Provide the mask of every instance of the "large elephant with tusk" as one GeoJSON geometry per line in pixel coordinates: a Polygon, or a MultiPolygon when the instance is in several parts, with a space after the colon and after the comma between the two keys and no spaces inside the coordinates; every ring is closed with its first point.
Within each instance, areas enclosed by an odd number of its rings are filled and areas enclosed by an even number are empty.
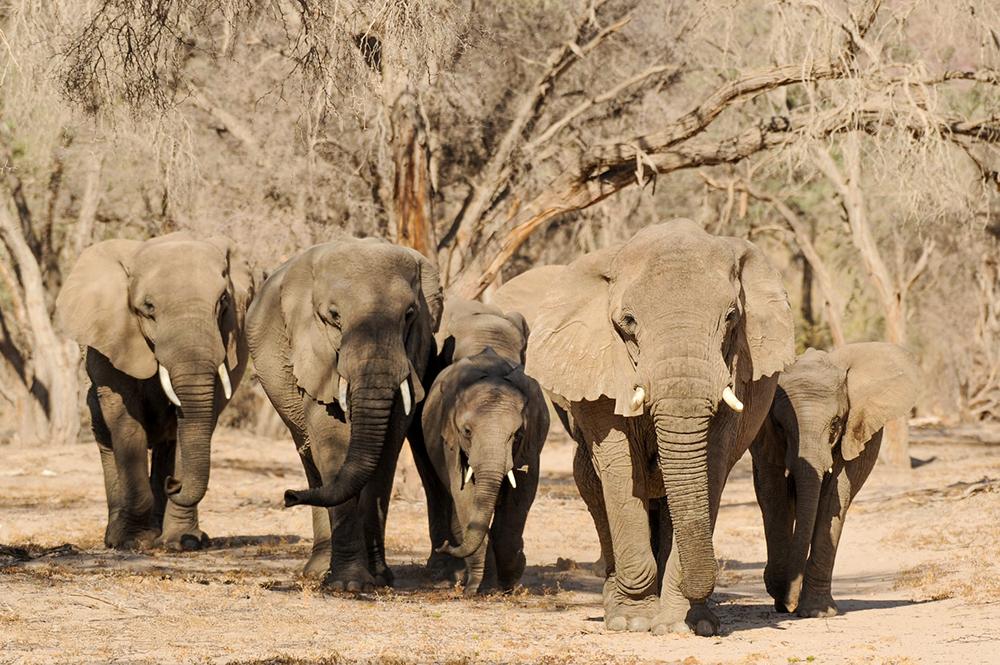
{"type": "Polygon", "coordinates": [[[56,302],[56,323],[65,334],[86,347],[86,368],[92,383],[87,399],[103,467],[109,515],[104,544],[120,549],[159,542],[171,548],[198,549],[209,542],[199,525],[197,507],[206,492],[210,471],[210,444],[217,418],[245,373],[248,357],[243,321],[254,292],[253,274],[228,239],[217,237],[202,240],[183,232],[143,241],[115,239],[97,243],[83,252],[67,278],[56,302]],[[152,450],[152,472],[146,458],[152,450]]]}
{"type": "Polygon", "coordinates": [[[326,585],[337,590],[360,591],[393,583],[384,552],[385,523],[395,467],[405,433],[424,394],[422,381],[434,347],[433,335],[440,321],[443,302],[437,271],[428,260],[415,251],[380,240],[343,237],[312,247],[284,263],[264,284],[248,316],[248,339],[259,381],[291,433],[305,469],[309,489],[285,492],[285,506],[313,505],[314,544],[305,572],[309,576],[326,576],[326,585]]]}
{"type": "Polygon", "coordinates": [[[706,603],[717,579],[712,534],[723,487],[731,468],[749,446],[770,408],[780,370],[794,361],[792,313],[780,278],[757,247],[743,239],[712,236],[687,219],[646,227],[627,241],[589,254],[568,265],[538,267],[512,279],[495,293],[493,302],[506,311],[517,310],[525,316],[531,329],[525,369],[551,395],[578,446],[574,467],[575,480],[597,527],[607,574],[603,596],[606,627],[610,630],[716,633],[720,623],[706,603]]]}

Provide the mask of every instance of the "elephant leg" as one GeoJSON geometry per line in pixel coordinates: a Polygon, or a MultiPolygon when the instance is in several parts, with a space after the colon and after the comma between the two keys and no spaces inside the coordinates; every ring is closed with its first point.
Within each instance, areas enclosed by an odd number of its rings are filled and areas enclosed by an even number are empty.
{"type": "Polygon", "coordinates": [[[839,612],[832,595],[831,587],[836,554],[849,506],[871,472],[877,460],[881,441],[881,434],[877,434],[867,445],[857,458],[846,463],[837,455],[830,476],[824,486],[814,529],[810,555],[806,568],[803,588],[797,614],[803,617],[832,617],[839,612]]]}
{"type": "Polygon", "coordinates": [[[651,621],[657,610],[657,564],[650,545],[650,533],[646,500],[638,497],[634,487],[632,456],[628,439],[622,432],[611,430],[608,436],[593,448],[593,463],[601,480],[602,490],[611,536],[614,567],[604,586],[605,626],[611,631],[625,630],[642,632],[650,629],[651,621]]]}
{"type": "MultiPolygon", "coordinates": [[[[331,520],[329,509],[314,506],[310,508],[313,533],[313,541],[310,556],[303,570],[303,576],[312,579],[324,579],[329,572],[332,555],[332,543],[331,520]]],[[[319,487],[322,483],[322,477],[308,452],[302,452],[300,458],[307,478],[308,486],[312,488],[319,487]]],[[[306,437],[293,430],[293,439],[297,450],[306,451],[310,449],[306,437]]]]}
{"type": "Polygon", "coordinates": [[[162,530],[166,506],[168,500],[165,490],[165,479],[174,473],[175,463],[176,440],[164,441],[161,445],[154,445],[152,451],[152,467],[150,479],[150,485],[154,498],[154,521],[162,530]]]}
{"type": "Polygon", "coordinates": [[[434,550],[447,541],[452,536],[450,527],[453,513],[452,501],[447,489],[439,478],[431,462],[421,428],[417,419],[422,410],[419,408],[407,436],[415,463],[425,494],[427,506],[428,523],[431,551],[426,563],[432,578],[437,581],[454,579],[462,569],[462,562],[446,553],[439,553],[434,550]]]}
{"type": "MultiPolygon", "coordinates": [[[[160,542],[165,548],[181,551],[190,551],[199,550],[209,546],[211,538],[199,527],[198,509],[197,505],[189,507],[180,506],[168,500],[165,507],[162,532],[160,542]]],[[[173,452],[170,456],[175,462],[170,472],[176,477],[182,468],[182,454],[180,446],[175,446],[173,452]]]]}
{"type": "Polygon", "coordinates": [[[105,546],[124,549],[150,546],[159,535],[154,519],[154,498],[150,487],[148,464],[148,442],[144,427],[127,409],[121,394],[106,387],[100,387],[98,393],[103,421],[106,426],[110,441],[103,443],[99,440],[109,500],[109,521],[105,535],[105,546]],[[111,458],[114,462],[116,481],[109,484],[111,458]],[[110,442],[110,458],[106,452],[110,442]]]}
{"type": "Polygon", "coordinates": [[[403,432],[390,425],[390,430],[377,467],[372,477],[359,496],[359,507],[361,513],[369,571],[378,587],[391,587],[395,579],[385,559],[385,530],[397,462],[403,440],[403,432]]]}
{"type": "Polygon", "coordinates": [[[614,570],[614,556],[611,535],[606,507],[604,502],[603,491],[601,480],[596,471],[589,452],[589,447],[583,444],[578,444],[575,452],[573,464],[574,477],[580,494],[592,517],[597,531],[601,550],[601,558],[604,563],[603,575],[606,579],[612,575],[614,570]]]}
{"type": "Polygon", "coordinates": [[[770,464],[754,455],[753,464],[753,480],[757,501],[761,510],[766,540],[767,558],[763,576],[767,592],[774,600],[774,608],[780,612],[788,612],[783,602],[788,592],[787,554],[791,545],[793,530],[795,503],[782,465],[770,464]]]}
{"type": "MultiPolygon", "coordinates": [[[[322,584],[335,591],[362,592],[373,590],[376,581],[369,570],[363,515],[359,497],[355,497],[339,505],[327,509],[330,528],[330,557],[328,561],[328,572],[322,584]]],[[[319,474],[318,485],[332,482],[340,468],[346,453],[349,428],[338,420],[321,422],[314,419],[313,424],[323,427],[311,433],[308,438],[312,443],[309,452],[319,474]]],[[[309,481],[311,486],[316,480],[310,476],[309,481]]],[[[311,475],[307,469],[307,477],[311,475]]]]}

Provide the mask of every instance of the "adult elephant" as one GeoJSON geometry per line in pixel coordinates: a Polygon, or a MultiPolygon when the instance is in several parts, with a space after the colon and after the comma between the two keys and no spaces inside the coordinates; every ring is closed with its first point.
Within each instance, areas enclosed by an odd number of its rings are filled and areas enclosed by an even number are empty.
{"type": "Polygon", "coordinates": [[[795,612],[804,617],[831,617],[839,612],[830,591],[837,548],[848,508],[877,461],[885,422],[906,415],[919,397],[920,375],[914,358],[903,348],[889,343],[858,343],[827,352],[809,349],[782,374],[769,416],[751,447],[755,489],[764,520],[768,556],[764,574],[765,585],[779,612],[795,612]]]}
{"type": "Polygon", "coordinates": [[[87,398],[103,468],[109,515],[104,541],[108,547],[123,548],[150,544],[156,540],[171,548],[196,549],[208,544],[208,536],[199,528],[197,506],[206,492],[210,473],[210,444],[217,418],[243,376],[248,355],[243,322],[254,291],[253,276],[228,239],[217,237],[202,240],[186,233],[175,233],[145,241],[117,239],[98,243],[84,250],[68,277],[56,302],[56,323],[65,334],[86,347],[86,368],[92,383],[87,398]],[[152,449],[152,470],[150,475],[146,455],[152,449]]]}
{"type": "Polygon", "coordinates": [[[442,296],[436,269],[417,252],[380,240],[345,237],[312,247],[286,262],[266,281],[248,316],[248,340],[260,383],[290,431],[304,466],[310,489],[285,492],[285,505],[313,505],[314,544],[305,574],[326,577],[326,584],[336,590],[360,591],[392,583],[392,575],[385,562],[384,529],[396,460],[416,403],[424,398],[422,379],[433,348],[433,336],[441,316],[442,296]]]}
{"type": "Polygon", "coordinates": [[[528,271],[505,284],[494,297],[499,306],[524,313],[531,330],[525,369],[565,411],[564,420],[579,445],[574,464],[575,479],[597,527],[607,574],[603,596],[608,630],[694,631],[703,635],[717,633],[720,622],[706,604],[717,577],[712,535],[723,486],[731,468],[748,447],[770,408],[779,372],[794,359],[792,314],[779,276],[756,246],[742,239],[712,236],[687,219],[645,227],[628,241],[586,255],[566,266],[547,266],[528,271]]]}

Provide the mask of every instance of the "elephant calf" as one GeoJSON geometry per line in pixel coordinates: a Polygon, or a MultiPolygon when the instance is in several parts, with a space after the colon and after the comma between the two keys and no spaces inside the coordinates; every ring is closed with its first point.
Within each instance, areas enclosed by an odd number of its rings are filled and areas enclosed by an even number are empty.
{"type": "Polygon", "coordinates": [[[861,342],[828,352],[809,349],[781,377],[768,419],[751,446],[755,491],[763,516],[767,545],[767,562],[764,574],[765,585],[779,612],[795,612],[804,617],[830,617],[839,611],[831,595],[831,581],[837,547],[849,505],[868,477],[878,457],[884,423],[908,413],[915,403],[919,393],[919,373],[911,354],[894,344],[861,342]]]}
{"type": "Polygon", "coordinates": [[[200,240],[181,232],[145,241],[113,239],[86,248],[71,271],[56,301],[56,323],[67,336],[87,347],[86,368],[92,383],[87,399],[103,467],[109,514],[104,542],[109,547],[121,548],[150,544],[156,539],[170,548],[198,549],[209,542],[199,527],[197,506],[207,490],[210,467],[210,442],[219,413],[228,402],[246,370],[248,353],[243,321],[255,288],[251,271],[225,237],[200,240]],[[152,450],[151,474],[147,457],[152,450]]]}
{"type": "Polygon", "coordinates": [[[450,536],[461,545],[442,544],[437,550],[466,560],[465,594],[469,595],[499,587],[508,591],[519,581],[525,566],[522,535],[527,515],[535,496],[539,475],[539,459],[550,421],[539,384],[524,374],[522,360],[527,336],[523,318],[515,312],[506,316],[495,308],[472,301],[448,302],[442,352],[452,363],[437,376],[424,403],[422,421],[426,450],[434,478],[427,484],[429,496],[436,488],[447,493],[445,497],[428,497],[429,510],[450,517],[450,536]]]}

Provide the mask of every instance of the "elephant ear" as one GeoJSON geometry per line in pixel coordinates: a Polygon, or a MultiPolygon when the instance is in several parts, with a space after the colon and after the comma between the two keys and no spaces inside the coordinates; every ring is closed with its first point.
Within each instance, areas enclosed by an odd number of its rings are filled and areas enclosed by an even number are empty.
{"type": "Polygon", "coordinates": [[[527,347],[525,372],[537,380],[542,387],[567,401],[596,400],[603,396],[615,400],[615,413],[624,416],[639,415],[630,406],[636,383],[636,373],[624,344],[611,323],[607,267],[620,246],[614,246],[586,255],[568,266],[527,271],[500,289],[526,294],[546,294],[536,308],[530,306],[523,308],[535,312],[527,347]]]}
{"type": "Polygon", "coordinates": [[[231,371],[239,364],[238,346],[245,327],[245,316],[255,294],[255,279],[248,264],[228,238],[218,236],[207,239],[225,254],[230,283],[229,295],[232,305],[227,311],[221,323],[221,328],[226,350],[227,367],[231,371]]]}
{"type": "Polygon", "coordinates": [[[138,320],[129,304],[128,267],[132,258],[142,245],[141,241],[116,239],[100,242],[84,250],[65,281],[56,302],[56,324],[60,331],[78,343],[95,349],[108,358],[115,368],[135,378],[146,379],[157,373],[158,363],[140,328],[138,320]]]}
{"type": "Polygon", "coordinates": [[[280,302],[289,344],[291,368],[298,386],[319,403],[330,404],[337,402],[340,378],[337,368],[341,334],[335,328],[323,324],[316,312],[313,289],[314,279],[313,268],[322,247],[314,247],[293,260],[280,270],[280,302]]]}
{"type": "Polygon", "coordinates": [[[746,342],[752,366],[752,381],[781,371],[795,361],[794,336],[794,323],[788,297],[779,274],[769,263],[761,250],[750,242],[742,239],[733,239],[736,248],[744,314],[743,318],[746,342]]]}
{"type": "Polygon", "coordinates": [[[439,272],[429,259],[414,249],[403,247],[417,260],[423,300],[431,319],[433,333],[438,332],[444,308],[444,298],[439,276],[439,272]]]}
{"type": "Polygon", "coordinates": [[[894,343],[870,343],[852,344],[829,352],[830,360],[847,371],[847,388],[850,405],[848,419],[841,443],[842,455],[845,460],[851,460],[860,455],[868,441],[890,420],[907,415],[919,397],[921,384],[920,373],[915,360],[909,352],[894,343]]]}
{"type": "Polygon", "coordinates": [[[520,361],[522,365],[524,364],[527,345],[530,335],[530,329],[524,316],[517,311],[510,311],[503,315],[509,321],[521,332],[521,340],[520,361]]]}

